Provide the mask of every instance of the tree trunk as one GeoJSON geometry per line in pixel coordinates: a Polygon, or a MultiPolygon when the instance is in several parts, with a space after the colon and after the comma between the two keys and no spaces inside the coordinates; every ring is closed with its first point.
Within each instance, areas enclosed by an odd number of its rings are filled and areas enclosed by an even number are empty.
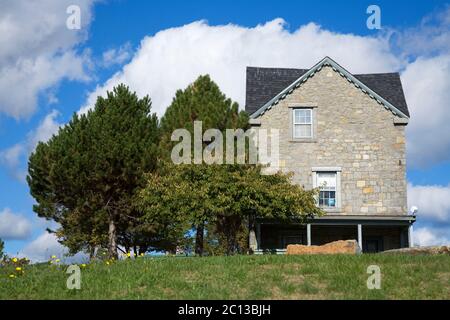
{"type": "Polygon", "coordinates": [[[196,231],[195,250],[195,254],[201,256],[203,255],[204,243],[204,223],[202,223],[197,226],[196,231]]]}
{"type": "Polygon", "coordinates": [[[110,259],[115,258],[113,259],[117,259],[118,256],[117,251],[117,232],[115,223],[113,217],[110,217],[109,224],[109,230],[108,235],[109,239],[108,248],[108,254],[110,259]]]}
{"type": "Polygon", "coordinates": [[[235,215],[228,217],[229,221],[229,235],[228,233],[229,241],[228,254],[231,255],[235,255],[238,250],[239,246],[238,239],[238,235],[240,234],[241,230],[242,221],[240,217],[236,215],[235,215]]]}
{"type": "Polygon", "coordinates": [[[148,248],[145,246],[139,246],[139,255],[144,254],[148,251],[148,248]]]}
{"type": "Polygon", "coordinates": [[[95,252],[96,254],[96,248],[95,246],[91,246],[89,250],[89,261],[93,261],[96,255],[95,252]]]}

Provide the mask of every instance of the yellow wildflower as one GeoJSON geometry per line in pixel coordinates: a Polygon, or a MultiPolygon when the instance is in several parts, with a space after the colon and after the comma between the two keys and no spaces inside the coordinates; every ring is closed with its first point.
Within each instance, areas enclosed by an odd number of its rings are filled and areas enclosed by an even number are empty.
{"type": "Polygon", "coordinates": [[[144,253],[141,253],[140,256],[143,257],[144,255],[144,253]]]}
{"type": "Polygon", "coordinates": [[[9,277],[10,278],[14,278],[17,277],[13,274],[10,274],[9,277]]]}
{"type": "Polygon", "coordinates": [[[81,267],[84,268],[86,267],[86,264],[81,264],[81,267]]]}
{"type": "Polygon", "coordinates": [[[12,260],[15,264],[18,260],[17,258],[13,258],[12,260]]]}
{"type": "Polygon", "coordinates": [[[17,271],[21,271],[23,269],[20,267],[16,267],[15,271],[16,270],[17,271]]]}
{"type": "Polygon", "coordinates": [[[56,255],[52,255],[51,257],[52,259],[56,259],[57,258],[56,255]]]}
{"type": "Polygon", "coordinates": [[[126,257],[130,257],[131,255],[131,253],[129,251],[126,255],[128,256],[126,257]]]}
{"type": "Polygon", "coordinates": [[[111,263],[108,261],[106,261],[106,264],[109,265],[111,263]]]}
{"type": "Polygon", "coordinates": [[[60,262],[60,259],[56,259],[55,261],[56,263],[60,262]]]}

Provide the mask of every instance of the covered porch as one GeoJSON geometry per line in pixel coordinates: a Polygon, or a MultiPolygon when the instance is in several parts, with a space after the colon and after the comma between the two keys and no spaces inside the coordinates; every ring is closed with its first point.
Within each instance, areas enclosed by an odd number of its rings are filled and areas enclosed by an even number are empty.
{"type": "Polygon", "coordinates": [[[311,219],[304,224],[296,223],[283,223],[273,220],[257,220],[254,229],[250,231],[250,246],[255,254],[270,253],[274,253],[283,254],[288,244],[320,245],[339,240],[356,240],[358,243],[362,252],[373,253],[393,249],[409,247],[413,246],[412,233],[413,231],[412,226],[415,220],[415,216],[346,216],[338,215],[334,216],[329,215],[311,219]]]}

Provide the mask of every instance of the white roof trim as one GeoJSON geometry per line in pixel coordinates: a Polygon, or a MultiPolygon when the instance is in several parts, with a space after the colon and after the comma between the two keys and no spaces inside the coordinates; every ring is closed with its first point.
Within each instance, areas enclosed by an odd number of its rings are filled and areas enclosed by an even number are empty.
{"type": "Polygon", "coordinates": [[[376,101],[394,114],[402,118],[408,119],[410,118],[393,105],[375,92],[359,80],[329,57],[325,57],[300,77],[274,97],[261,107],[250,115],[250,118],[256,118],[264,114],[266,110],[270,109],[274,105],[278,104],[279,100],[283,99],[296,88],[297,88],[310,77],[311,77],[324,66],[330,66],[337,72],[351,82],[364,93],[368,94],[371,98],[376,100],[376,101]]]}

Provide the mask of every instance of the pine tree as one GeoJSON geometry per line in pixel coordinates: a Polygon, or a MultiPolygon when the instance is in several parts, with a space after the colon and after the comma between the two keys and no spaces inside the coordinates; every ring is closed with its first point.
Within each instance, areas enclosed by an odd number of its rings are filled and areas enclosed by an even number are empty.
{"type": "Polygon", "coordinates": [[[116,257],[118,244],[128,246],[143,245],[146,235],[144,231],[139,232],[135,230],[140,213],[135,210],[132,202],[133,196],[144,181],[144,173],[153,171],[156,167],[158,146],[158,121],[156,115],[151,113],[151,102],[149,97],[139,98],[124,85],[119,85],[107,94],[106,98],[98,97],[94,109],[83,115],[74,114],[72,120],[47,142],[39,144],[29,160],[29,174],[27,178],[31,193],[37,203],[33,210],[41,217],[54,220],[60,224],[57,234],[63,243],[74,252],[84,250],[92,252],[94,248],[107,246],[111,257],[116,257]]]}
{"type": "MultiPolygon", "coordinates": [[[[209,129],[218,129],[225,135],[225,129],[235,129],[240,128],[245,129],[248,125],[248,116],[244,111],[239,112],[238,104],[225,96],[217,85],[211,79],[207,74],[199,77],[191,84],[186,89],[177,91],[171,104],[167,109],[161,120],[161,129],[162,133],[161,142],[161,150],[166,161],[170,161],[170,152],[174,144],[171,140],[171,136],[174,130],[184,128],[190,132],[192,137],[194,136],[194,121],[202,121],[202,134],[209,129]]],[[[203,254],[204,231],[205,225],[210,218],[212,213],[207,207],[197,203],[198,207],[193,209],[191,216],[191,221],[196,230],[195,252],[199,255],[203,254]]],[[[183,167],[186,172],[186,177],[192,181],[196,181],[197,190],[206,187],[211,176],[211,171],[208,165],[192,165],[183,167]]],[[[198,194],[198,199],[202,196],[198,194]]]]}

